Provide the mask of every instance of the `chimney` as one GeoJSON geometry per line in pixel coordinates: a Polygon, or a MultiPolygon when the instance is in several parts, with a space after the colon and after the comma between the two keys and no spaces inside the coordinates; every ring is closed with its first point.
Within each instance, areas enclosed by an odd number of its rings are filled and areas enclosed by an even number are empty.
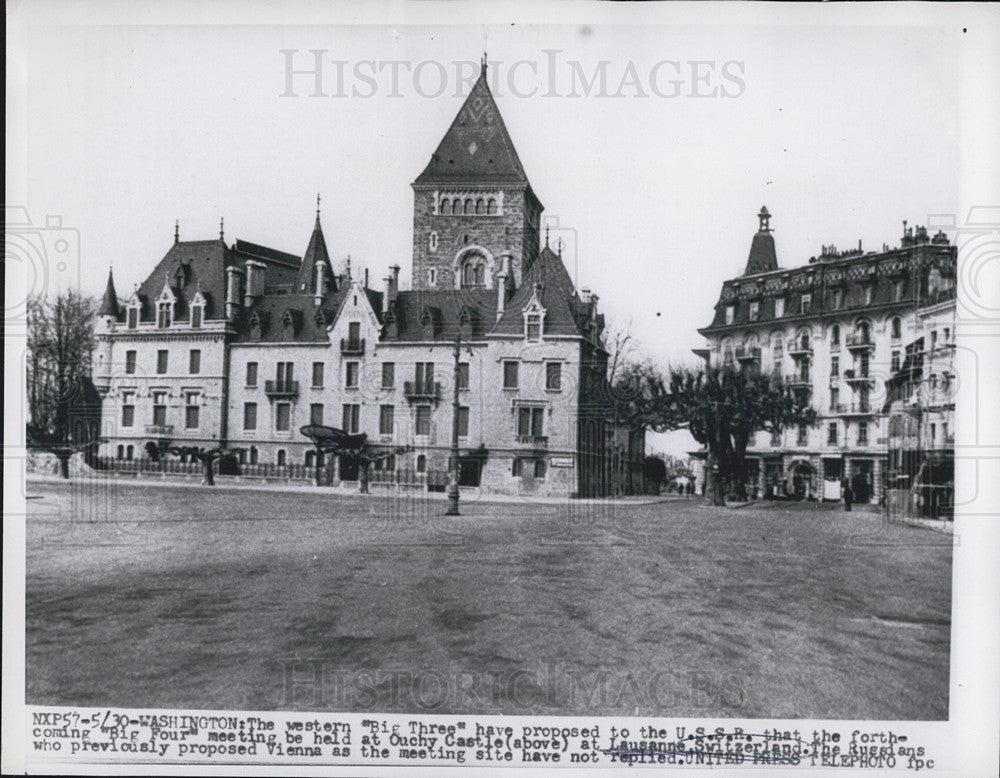
{"type": "Polygon", "coordinates": [[[504,255],[501,259],[501,265],[500,272],[497,278],[497,287],[498,293],[496,318],[498,322],[503,315],[506,301],[509,261],[509,256],[504,255]]]}
{"type": "Polygon", "coordinates": [[[366,266],[364,273],[364,288],[368,290],[369,284],[369,270],[366,266]]]}
{"type": "Polygon", "coordinates": [[[241,307],[240,301],[242,296],[242,281],[243,271],[237,265],[231,265],[226,268],[227,278],[227,289],[225,305],[227,320],[232,321],[235,317],[241,307]]]}
{"type": "Polygon", "coordinates": [[[581,295],[583,302],[588,303],[590,302],[591,294],[591,290],[588,288],[583,288],[581,291],[581,295]]]}
{"type": "Polygon", "coordinates": [[[263,296],[265,279],[265,264],[255,260],[249,260],[245,263],[247,275],[246,284],[246,288],[244,296],[244,306],[249,307],[258,299],[263,296]]]}
{"type": "Polygon", "coordinates": [[[398,280],[400,268],[397,264],[390,267],[390,274],[385,279],[386,286],[383,298],[383,313],[388,312],[391,303],[395,301],[398,293],[398,280]]]}
{"type": "Polygon", "coordinates": [[[325,275],[326,269],[326,263],[321,261],[316,263],[316,274],[314,294],[314,304],[317,306],[321,305],[325,293],[326,283],[325,275]]]}
{"type": "Polygon", "coordinates": [[[589,300],[591,308],[590,310],[592,319],[596,320],[597,316],[597,311],[599,296],[596,294],[591,294],[589,300]]]}

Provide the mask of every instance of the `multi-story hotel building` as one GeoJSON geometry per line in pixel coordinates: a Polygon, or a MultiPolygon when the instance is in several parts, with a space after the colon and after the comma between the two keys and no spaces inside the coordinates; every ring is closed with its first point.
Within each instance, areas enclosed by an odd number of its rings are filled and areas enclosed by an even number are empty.
{"type": "Polygon", "coordinates": [[[776,438],[759,432],[748,449],[748,488],[758,496],[793,496],[805,499],[840,499],[844,481],[848,479],[859,502],[880,502],[885,485],[888,432],[884,407],[886,379],[901,369],[908,345],[925,333],[940,345],[953,343],[954,326],[940,322],[935,308],[955,299],[956,250],[942,232],[930,237],[924,227],[904,227],[900,246],[866,252],[860,247],[842,252],[829,245],[802,266],[780,269],[768,211],[762,207],[743,274],[724,282],[711,324],[699,331],[707,340],[706,348],[695,351],[711,363],[737,363],[748,369],[774,371],[791,390],[807,395],[820,417],[818,426],[787,429],[776,438]]]}
{"type": "MultiPolygon", "coordinates": [[[[607,362],[597,295],[577,293],[558,252],[540,234],[542,207],[529,182],[488,86],[485,68],[423,172],[414,180],[412,290],[400,290],[399,265],[393,267],[378,292],[346,267],[334,267],[318,213],[303,257],[238,240],[181,241],[175,230],[174,243],[143,284],[122,303],[110,278],[98,318],[95,384],[104,395],[104,457],[129,459],[180,445],[236,448],[246,464],[316,465],[314,447],[299,430],[307,424],[331,425],[407,451],[385,466],[399,472],[442,474],[448,467],[453,423],[459,427],[462,481],[497,492],[566,495],[605,494],[622,488],[628,473],[642,467],[643,437],[632,432],[626,445],[612,423],[605,390],[607,362]],[[457,415],[451,406],[456,379],[460,390],[457,415]]],[[[358,462],[345,456],[323,464],[330,484],[358,479],[358,462]]]]}

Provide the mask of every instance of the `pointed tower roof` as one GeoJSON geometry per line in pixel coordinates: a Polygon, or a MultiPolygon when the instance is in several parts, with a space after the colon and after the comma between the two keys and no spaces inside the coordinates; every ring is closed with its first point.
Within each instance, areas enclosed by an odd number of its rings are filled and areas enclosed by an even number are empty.
{"type": "Polygon", "coordinates": [[[109,267],[109,273],[106,287],[97,315],[102,316],[112,316],[117,318],[119,314],[119,309],[118,300],[113,280],[113,272],[109,267]]]}
{"type": "Polygon", "coordinates": [[[763,205],[758,215],[760,225],[758,231],[753,238],[745,270],[743,275],[747,276],[772,271],[778,269],[774,239],[769,226],[771,216],[766,207],[763,205]]]}
{"type": "Polygon", "coordinates": [[[415,181],[414,185],[476,183],[484,182],[529,184],[528,180],[487,82],[487,69],[484,61],[479,78],[436,150],[427,166],[415,181]]]}
{"type": "Polygon", "coordinates": [[[316,265],[321,263],[326,265],[324,276],[328,285],[333,283],[333,269],[323,234],[320,221],[319,196],[317,196],[317,208],[314,229],[299,269],[294,291],[296,293],[313,292],[316,276],[316,265]]]}

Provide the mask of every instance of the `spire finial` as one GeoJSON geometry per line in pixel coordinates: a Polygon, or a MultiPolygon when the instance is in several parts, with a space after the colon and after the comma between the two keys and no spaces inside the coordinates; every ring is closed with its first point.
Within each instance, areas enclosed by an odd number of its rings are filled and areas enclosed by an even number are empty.
{"type": "Polygon", "coordinates": [[[481,60],[481,74],[485,76],[487,69],[487,52],[484,50],[481,60]]]}
{"type": "Polygon", "coordinates": [[[319,192],[317,192],[316,205],[316,211],[317,223],[318,223],[320,215],[321,196],[319,192]]]}
{"type": "Polygon", "coordinates": [[[549,235],[550,225],[546,225],[545,232],[545,247],[548,248],[549,244],[549,235]]]}
{"type": "Polygon", "coordinates": [[[561,236],[557,240],[557,252],[559,257],[561,258],[563,250],[564,242],[561,236]]]}
{"type": "Polygon", "coordinates": [[[224,217],[220,217],[220,230],[219,234],[220,240],[224,240],[224,217]]]}
{"type": "Polygon", "coordinates": [[[179,219],[178,219],[176,220],[175,221],[175,244],[179,243],[179,219]]]}
{"type": "Polygon", "coordinates": [[[771,216],[767,210],[766,206],[762,206],[761,210],[758,215],[760,225],[759,228],[759,232],[770,232],[769,221],[771,216]]]}

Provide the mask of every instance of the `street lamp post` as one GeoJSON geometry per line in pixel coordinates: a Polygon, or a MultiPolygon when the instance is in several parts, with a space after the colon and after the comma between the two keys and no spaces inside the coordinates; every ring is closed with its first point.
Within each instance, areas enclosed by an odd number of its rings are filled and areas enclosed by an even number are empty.
{"type": "Polygon", "coordinates": [[[445,515],[454,516],[460,515],[459,508],[459,410],[460,406],[459,389],[460,360],[461,348],[461,334],[456,334],[454,344],[453,393],[453,407],[450,479],[448,491],[449,506],[445,515]]]}

